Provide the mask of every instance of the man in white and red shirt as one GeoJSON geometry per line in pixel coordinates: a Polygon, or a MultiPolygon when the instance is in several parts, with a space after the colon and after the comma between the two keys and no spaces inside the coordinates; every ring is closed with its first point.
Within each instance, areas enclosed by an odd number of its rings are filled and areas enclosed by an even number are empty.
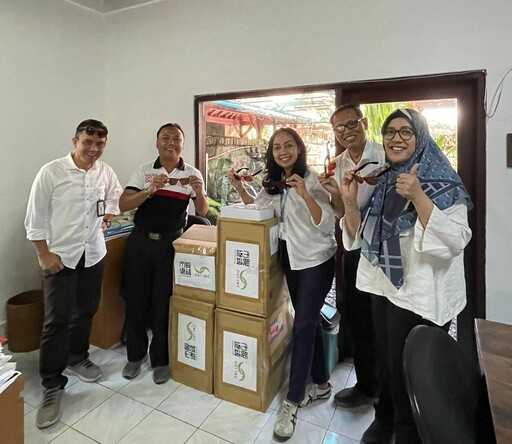
{"type": "Polygon", "coordinates": [[[153,369],[153,379],[156,384],[164,383],[170,378],[169,370],[168,341],[169,305],[172,288],[172,276],[174,253],[172,242],[182,234],[185,226],[189,201],[193,199],[196,213],[202,216],[207,213],[208,207],[202,175],[197,169],[185,163],[181,157],[181,153],[184,147],[184,133],[177,123],[167,123],[158,130],[156,144],[159,155],[157,159],[140,165],[130,178],[120,199],[120,210],[125,211],[137,208],[134,218],[135,226],[126,242],[123,280],[126,302],[126,341],[128,361],[123,370],[123,376],[128,379],[134,379],[140,372],[142,364],[146,361],[149,341],[147,333],[148,328],[153,332],[149,351],[150,362],[153,369]]]}

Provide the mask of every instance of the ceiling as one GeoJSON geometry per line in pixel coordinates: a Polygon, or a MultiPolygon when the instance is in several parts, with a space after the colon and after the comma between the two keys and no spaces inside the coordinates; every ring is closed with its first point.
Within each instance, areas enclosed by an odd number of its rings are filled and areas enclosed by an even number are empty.
{"type": "Polygon", "coordinates": [[[107,13],[129,8],[140,6],[145,4],[154,3],[161,0],[66,0],[72,3],[74,3],[96,11],[100,13],[107,13]]]}

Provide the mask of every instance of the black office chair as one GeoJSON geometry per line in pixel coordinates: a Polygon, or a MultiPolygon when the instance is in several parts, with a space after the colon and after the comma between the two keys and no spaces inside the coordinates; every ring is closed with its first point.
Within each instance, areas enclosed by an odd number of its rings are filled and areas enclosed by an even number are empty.
{"type": "Polygon", "coordinates": [[[457,342],[447,333],[439,328],[420,325],[413,328],[409,334],[405,345],[403,358],[405,381],[415,421],[424,444],[472,444],[486,442],[493,442],[493,432],[486,433],[484,439],[477,427],[486,420],[479,407],[479,398],[482,394],[483,379],[476,364],[467,359],[457,342]]]}
{"type": "Polygon", "coordinates": [[[197,215],[194,215],[188,214],[184,230],[185,232],[192,225],[196,224],[205,225],[211,225],[211,222],[205,217],[197,215]]]}

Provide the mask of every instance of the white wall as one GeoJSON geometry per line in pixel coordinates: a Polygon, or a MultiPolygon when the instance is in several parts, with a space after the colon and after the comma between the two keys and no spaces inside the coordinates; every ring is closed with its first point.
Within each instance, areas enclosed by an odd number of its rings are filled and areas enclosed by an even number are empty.
{"type": "Polygon", "coordinates": [[[1,191],[0,219],[2,227],[0,231],[0,328],[5,320],[5,304],[8,298],[23,291],[41,287],[36,257],[32,245],[26,240],[23,223],[29,191],[34,177],[41,166],[52,159],[66,155],[72,148],[71,142],[77,123],[88,117],[104,118],[104,18],[98,14],[60,0],[0,0],[0,151],[2,160],[0,164],[1,191]]]}
{"type": "MultiPolygon", "coordinates": [[[[187,137],[186,160],[193,163],[193,96],[200,94],[395,77],[481,69],[487,69],[488,96],[492,95],[506,69],[512,65],[512,29],[508,23],[512,13],[512,3],[508,0],[467,0],[461,8],[460,2],[404,0],[376,0],[364,2],[337,0],[169,0],[102,16],[60,0],[0,0],[0,106],[4,108],[0,122],[1,133],[3,202],[1,209],[5,228],[0,235],[3,256],[0,260],[0,303],[12,295],[38,284],[38,271],[32,247],[24,240],[23,219],[29,187],[38,168],[45,162],[62,154],[69,148],[65,144],[72,136],[72,129],[81,119],[94,116],[105,120],[111,131],[105,158],[114,168],[123,184],[137,164],[157,156],[154,145],[155,133],[160,124],[170,121],[182,122],[187,137]],[[102,50],[105,54],[105,71],[102,62],[102,50]]],[[[512,251],[509,216],[512,212],[512,170],[505,168],[505,134],[512,131],[512,79],[506,80],[498,113],[487,125],[487,263],[480,266],[487,268],[487,318],[512,323],[511,290],[507,277],[512,251]]],[[[5,318],[2,304],[0,322],[5,318]]]]}

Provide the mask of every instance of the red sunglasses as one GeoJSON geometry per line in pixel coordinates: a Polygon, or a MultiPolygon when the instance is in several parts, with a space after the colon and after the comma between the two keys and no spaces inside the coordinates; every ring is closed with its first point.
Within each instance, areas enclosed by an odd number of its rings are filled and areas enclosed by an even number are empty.
{"type": "Polygon", "coordinates": [[[191,179],[195,177],[196,176],[189,176],[191,177],[175,178],[168,178],[168,183],[171,185],[175,185],[178,183],[180,183],[182,185],[187,185],[189,184],[191,179]]]}
{"type": "Polygon", "coordinates": [[[372,171],[369,175],[365,176],[359,176],[358,173],[367,166],[371,164],[378,164],[378,161],[372,161],[364,164],[357,168],[354,172],[354,179],[359,183],[365,182],[371,185],[376,185],[380,177],[389,171],[390,165],[386,163],[380,167],[372,171]]]}

